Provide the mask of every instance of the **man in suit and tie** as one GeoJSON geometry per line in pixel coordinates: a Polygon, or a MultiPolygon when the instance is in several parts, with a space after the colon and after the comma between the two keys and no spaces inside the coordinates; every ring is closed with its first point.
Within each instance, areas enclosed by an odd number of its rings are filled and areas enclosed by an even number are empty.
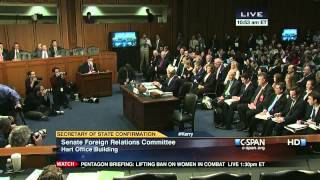
{"type": "Polygon", "coordinates": [[[285,125],[293,124],[295,123],[297,119],[301,119],[304,113],[304,104],[302,98],[298,97],[300,93],[298,88],[296,87],[291,89],[290,90],[290,97],[283,111],[274,114],[276,122],[271,119],[267,121],[262,134],[264,136],[268,136],[272,135],[273,130],[275,131],[275,135],[278,136],[282,135],[283,130],[285,125]]]}
{"type": "Polygon", "coordinates": [[[303,71],[303,76],[299,81],[298,80],[296,84],[301,88],[305,88],[306,84],[308,80],[314,80],[315,78],[313,72],[312,74],[312,70],[310,66],[311,65],[305,65],[303,71]]]}
{"type": "Polygon", "coordinates": [[[59,57],[62,55],[58,52],[63,49],[57,45],[57,41],[56,40],[52,40],[51,43],[51,45],[49,49],[50,55],[50,57],[59,57]]]}
{"type": "Polygon", "coordinates": [[[182,46],[179,50],[179,54],[174,60],[172,65],[176,68],[176,72],[177,70],[177,69],[180,64],[181,63],[184,56],[184,52],[185,50],[182,46]]]}
{"type": "MultiPolygon", "coordinates": [[[[259,114],[264,115],[273,115],[275,114],[283,111],[287,102],[287,99],[285,95],[283,94],[285,90],[285,84],[282,82],[281,82],[277,84],[276,85],[274,89],[274,94],[269,97],[266,98],[266,99],[259,108],[258,110],[260,111],[259,114]]],[[[264,120],[258,119],[253,116],[251,122],[249,126],[249,137],[252,137],[254,132],[255,132],[257,124],[260,122],[264,122],[262,121],[264,120]]]]}
{"type": "Polygon", "coordinates": [[[216,126],[219,128],[230,130],[232,129],[231,124],[231,123],[223,121],[226,117],[228,115],[224,113],[228,107],[228,104],[225,103],[224,100],[229,99],[231,99],[233,95],[234,96],[238,95],[240,86],[240,82],[239,81],[235,79],[236,72],[234,72],[229,74],[229,80],[228,80],[224,91],[222,95],[214,100],[213,103],[216,109],[221,109],[221,111],[216,111],[215,120],[222,122],[220,126],[216,126]],[[222,113],[217,113],[220,112],[222,113]]]}
{"type": "Polygon", "coordinates": [[[98,72],[98,71],[97,67],[95,63],[93,63],[93,59],[92,57],[88,57],[87,61],[81,65],[80,66],[78,72],[80,72],[82,74],[88,74],[98,72]]]}
{"type": "Polygon", "coordinates": [[[160,36],[161,35],[157,34],[155,36],[155,51],[156,49],[159,53],[160,47],[164,47],[164,43],[163,42],[160,38],[160,36]]]}
{"type": "MultiPolygon", "coordinates": [[[[255,88],[252,82],[251,81],[251,77],[250,75],[245,73],[241,77],[242,87],[241,85],[240,92],[237,94],[232,96],[231,99],[235,100],[229,106],[225,106],[225,107],[226,108],[222,109],[222,113],[228,115],[221,121],[228,126],[232,126],[231,125],[234,115],[234,111],[238,110],[237,109],[237,105],[240,104],[248,104],[250,101],[254,93],[255,89],[255,88]]],[[[216,128],[217,127],[221,126],[221,124],[216,124],[216,128]]],[[[216,116],[213,117],[216,118],[216,116]]]]}
{"type": "Polygon", "coordinates": [[[50,50],[49,52],[46,45],[42,45],[41,56],[37,58],[39,58],[46,59],[50,57],[51,57],[50,50]]]}
{"type": "Polygon", "coordinates": [[[250,103],[242,103],[238,104],[237,109],[239,113],[240,121],[244,122],[245,126],[241,130],[241,131],[245,131],[247,132],[249,130],[247,125],[251,124],[250,123],[250,120],[258,113],[259,113],[263,102],[265,101],[266,97],[268,97],[272,94],[273,90],[272,88],[268,83],[267,78],[267,74],[265,73],[260,73],[258,76],[258,87],[255,91],[255,92],[250,101],[250,103]]]}
{"type": "Polygon", "coordinates": [[[216,88],[215,86],[217,96],[220,96],[222,93],[224,88],[224,84],[223,84],[226,77],[226,74],[222,59],[218,58],[217,57],[214,61],[214,67],[215,69],[214,76],[215,81],[216,85],[215,83],[216,88]]]}
{"type": "Polygon", "coordinates": [[[36,48],[32,53],[32,58],[41,58],[41,57],[42,53],[41,55],[42,49],[42,43],[38,43],[36,48]]]}
{"type": "Polygon", "coordinates": [[[11,51],[10,51],[8,56],[8,60],[12,60],[14,61],[21,60],[21,54],[19,54],[23,51],[21,50],[20,49],[19,43],[15,42],[13,47],[11,51]]]}
{"type": "MultiPolygon", "coordinates": [[[[306,124],[312,125],[310,124],[317,126],[319,129],[320,127],[320,113],[319,109],[320,105],[320,93],[315,91],[308,95],[308,102],[309,106],[307,110],[306,111],[303,123],[308,123],[306,124]]],[[[310,128],[305,129],[303,133],[304,134],[319,134],[320,132],[320,130],[315,130],[309,127],[310,128]]],[[[301,123],[300,121],[299,123],[301,123]]]]}
{"type": "Polygon", "coordinates": [[[156,81],[155,80],[154,85],[161,89],[162,91],[167,92],[172,92],[174,96],[178,96],[178,93],[180,85],[180,81],[177,75],[175,75],[175,68],[171,65],[169,65],[166,70],[167,74],[167,76],[166,80],[162,83],[160,83],[156,81]]]}

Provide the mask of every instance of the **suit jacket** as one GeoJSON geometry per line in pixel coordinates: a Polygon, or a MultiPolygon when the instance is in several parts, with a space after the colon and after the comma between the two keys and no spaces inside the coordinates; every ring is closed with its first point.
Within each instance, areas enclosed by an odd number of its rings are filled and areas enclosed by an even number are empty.
{"type": "MultiPolygon", "coordinates": [[[[286,105],[287,101],[287,99],[285,95],[283,93],[279,99],[278,99],[273,107],[273,108],[268,112],[272,115],[276,113],[282,112],[284,109],[286,105]]],[[[267,109],[271,106],[274,101],[276,97],[276,94],[274,94],[269,97],[271,98],[266,98],[266,99],[263,104],[261,110],[266,109],[267,109]]]]}
{"type": "Polygon", "coordinates": [[[164,44],[162,40],[160,39],[158,43],[158,47],[157,44],[157,40],[155,40],[154,45],[155,49],[158,50],[161,48],[159,47],[164,47],[164,44]]]}
{"type": "MultiPolygon", "coordinates": [[[[257,99],[256,107],[260,106],[266,99],[266,97],[270,97],[270,96],[273,92],[273,90],[271,86],[272,85],[267,84],[266,86],[257,99]]],[[[250,102],[254,102],[254,101],[256,97],[260,91],[262,87],[260,86],[259,85],[255,92],[253,96],[252,97],[250,102]]]]}
{"type": "Polygon", "coordinates": [[[157,69],[158,74],[161,75],[165,75],[166,73],[166,69],[168,65],[168,61],[167,63],[166,59],[162,59],[160,58],[158,62],[157,69]]]}
{"type": "MultiPolygon", "coordinates": [[[[42,55],[43,51],[42,51],[39,50],[35,51],[33,55],[34,55],[35,58],[42,58],[42,55]]],[[[51,53],[52,52],[48,51],[47,50],[48,58],[51,57],[52,57],[51,53]]]]}
{"type": "Polygon", "coordinates": [[[2,53],[3,59],[4,61],[9,60],[8,57],[8,51],[5,49],[4,48],[2,53]]]}
{"type": "MultiPolygon", "coordinates": [[[[8,53],[8,58],[6,59],[10,61],[14,59],[15,54],[15,50],[14,49],[12,50],[8,53]]],[[[19,60],[20,58],[21,60],[21,54],[20,53],[24,51],[19,49],[19,54],[17,55],[19,60]]]]}
{"type": "Polygon", "coordinates": [[[60,52],[58,51],[62,50],[62,48],[58,46],[57,47],[57,54],[55,54],[54,48],[51,46],[48,51],[49,53],[50,51],[50,57],[54,57],[61,54],[58,53],[60,52]]]}
{"type": "Polygon", "coordinates": [[[311,74],[305,77],[303,77],[298,81],[297,82],[296,84],[300,87],[300,88],[305,89],[306,84],[308,80],[315,80],[315,78],[314,74],[311,74]]]}
{"type": "MultiPolygon", "coordinates": [[[[304,119],[306,121],[310,119],[310,116],[312,112],[313,106],[308,106],[306,110],[305,116],[304,119]]],[[[315,120],[317,126],[320,125],[320,107],[314,119],[314,122],[315,120]]]]}
{"type": "Polygon", "coordinates": [[[229,91],[229,95],[225,95],[226,91],[228,88],[231,81],[229,79],[225,87],[225,89],[223,93],[223,95],[225,99],[229,99],[233,96],[234,96],[238,95],[240,88],[240,82],[238,80],[234,79],[229,91]]]}
{"type": "Polygon", "coordinates": [[[296,122],[296,120],[303,118],[304,113],[305,115],[304,108],[304,102],[300,99],[298,99],[295,103],[293,107],[290,109],[292,102],[292,100],[288,100],[288,101],[285,107],[283,112],[281,112],[282,116],[284,116],[284,123],[285,125],[292,124],[296,122]]]}
{"type": "Polygon", "coordinates": [[[248,87],[246,88],[248,89],[245,89],[245,85],[243,84],[241,87],[239,94],[240,98],[239,103],[250,103],[250,101],[253,95],[254,95],[255,89],[253,84],[251,82],[248,87]]]}
{"type": "MultiPolygon", "coordinates": [[[[81,65],[80,66],[78,70],[78,72],[81,72],[79,73],[84,74],[89,73],[89,66],[87,62],[86,62],[81,65]]],[[[93,65],[94,71],[98,71],[98,70],[95,63],[93,63],[93,65]]]]}
{"type": "Polygon", "coordinates": [[[215,88],[214,90],[215,81],[216,81],[213,73],[211,73],[206,80],[207,81],[203,81],[206,79],[204,79],[206,75],[204,77],[201,83],[200,84],[204,86],[204,92],[214,92],[215,88]]]}
{"type": "Polygon", "coordinates": [[[171,79],[167,78],[166,80],[162,85],[161,90],[165,92],[173,92],[174,97],[175,96],[178,96],[178,93],[180,85],[180,78],[179,80],[178,76],[174,75],[176,76],[173,76],[173,78],[170,82],[169,84],[169,80],[171,79]]]}
{"type": "Polygon", "coordinates": [[[203,67],[201,67],[201,68],[193,77],[193,81],[194,83],[198,83],[202,81],[205,75],[205,71],[203,67]]]}

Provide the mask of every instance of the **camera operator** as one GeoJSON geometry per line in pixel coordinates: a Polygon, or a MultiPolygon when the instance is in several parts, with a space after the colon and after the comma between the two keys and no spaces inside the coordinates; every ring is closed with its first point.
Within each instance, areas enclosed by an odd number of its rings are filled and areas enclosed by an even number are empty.
{"type": "Polygon", "coordinates": [[[36,87],[39,83],[40,80],[42,80],[42,78],[39,78],[37,77],[35,72],[33,71],[28,71],[27,73],[27,77],[25,81],[25,88],[26,92],[25,93],[26,97],[30,92],[32,92],[34,87],[36,87]]]}
{"type": "Polygon", "coordinates": [[[25,105],[23,110],[25,115],[28,119],[37,120],[48,120],[48,116],[52,111],[51,112],[51,107],[50,98],[48,93],[46,89],[42,86],[38,86],[34,88],[34,90],[27,95],[25,101],[24,100],[25,105]]]}
{"type": "Polygon", "coordinates": [[[54,106],[54,110],[56,111],[60,111],[60,107],[62,106],[65,108],[69,107],[67,108],[71,109],[67,95],[66,91],[67,87],[67,82],[65,79],[66,72],[60,72],[60,70],[58,67],[54,67],[52,70],[53,74],[54,73],[52,77],[50,79],[52,89],[54,106]]]}
{"type": "Polygon", "coordinates": [[[19,125],[21,126],[15,126],[11,131],[8,139],[9,143],[6,147],[6,148],[15,147],[19,147],[32,146],[36,145],[36,146],[44,144],[43,143],[43,138],[45,138],[46,134],[46,130],[44,129],[37,132],[33,133],[28,126],[24,125],[19,125]]]}
{"type": "Polygon", "coordinates": [[[5,147],[8,143],[8,137],[11,130],[15,125],[12,125],[12,124],[14,120],[15,119],[11,116],[0,116],[0,148],[1,148],[5,147]]]}
{"type": "Polygon", "coordinates": [[[13,89],[5,85],[0,84],[0,115],[4,115],[4,116],[8,115],[13,116],[15,117],[16,113],[16,111],[21,109],[22,107],[20,101],[21,98],[19,94],[13,89]]]}

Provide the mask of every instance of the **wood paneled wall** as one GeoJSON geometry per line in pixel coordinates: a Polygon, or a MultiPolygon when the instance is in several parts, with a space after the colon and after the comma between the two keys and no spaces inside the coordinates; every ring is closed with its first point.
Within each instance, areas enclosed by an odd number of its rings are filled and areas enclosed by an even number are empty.
{"type": "MultiPolygon", "coordinates": [[[[175,46],[177,32],[183,32],[186,42],[192,34],[200,32],[207,38],[217,33],[219,40],[223,39],[224,33],[235,34],[239,35],[243,43],[251,32],[258,34],[265,32],[270,35],[274,33],[280,34],[281,30],[286,27],[293,27],[298,28],[300,34],[304,34],[308,29],[313,30],[320,29],[320,24],[317,20],[320,15],[320,2],[315,0],[281,0],[277,1],[271,0],[239,0],[235,1],[227,0],[131,0],[32,0],[27,2],[39,3],[56,3],[58,7],[58,18],[59,24],[36,24],[14,25],[0,25],[0,41],[8,48],[12,46],[13,42],[19,42],[23,50],[32,51],[38,42],[49,44],[52,39],[57,39],[62,46],[69,49],[79,46],[85,47],[96,46],[103,50],[110,50],[108,46],[109,32],[116,31],[137,31],[147,33],[153,41],[155,33],[159,33],[164,41],[171,47],[175,46]],[[153,23],[103,24],[84,24],[82,18],[81,13],[83,4],[139,4],[143,5],[150,4],[163,4],[168,5],[168,22],[163,24],[153,23]],[[235,27],[235,20],[236,8],[264,7],[268,12],[269,16],[269,27],[235,27]]],[[[0,0],[0,2],[26,2],[25,0],[0,0]]]]}

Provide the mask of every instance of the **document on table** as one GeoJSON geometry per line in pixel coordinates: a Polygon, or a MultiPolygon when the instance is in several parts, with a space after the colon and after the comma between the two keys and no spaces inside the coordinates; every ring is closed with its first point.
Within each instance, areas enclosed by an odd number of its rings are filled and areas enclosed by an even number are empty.
{"type": "Polygon", "coordinates": [[[43,171],[44,170],[36,169],[25,179],[28,180],[37,180],[39,176],[40,176],[43,171]]]}
{"type": "Polygon", "coordinates": [[[259,114],[261,113],[257,114],[256,113],[255,118],[263,120],[267,120],[271,117],[273,116],[269,114],[259,114]]]}
{"type": "Polygon", "coordinates": [[[99,178],[99,174],[96,172],[91,172],[87,173],[69,173],[68,178],[67,176],[67,180],[89,180],[87,179],[92,180],[98,180],[99,178]]]}

